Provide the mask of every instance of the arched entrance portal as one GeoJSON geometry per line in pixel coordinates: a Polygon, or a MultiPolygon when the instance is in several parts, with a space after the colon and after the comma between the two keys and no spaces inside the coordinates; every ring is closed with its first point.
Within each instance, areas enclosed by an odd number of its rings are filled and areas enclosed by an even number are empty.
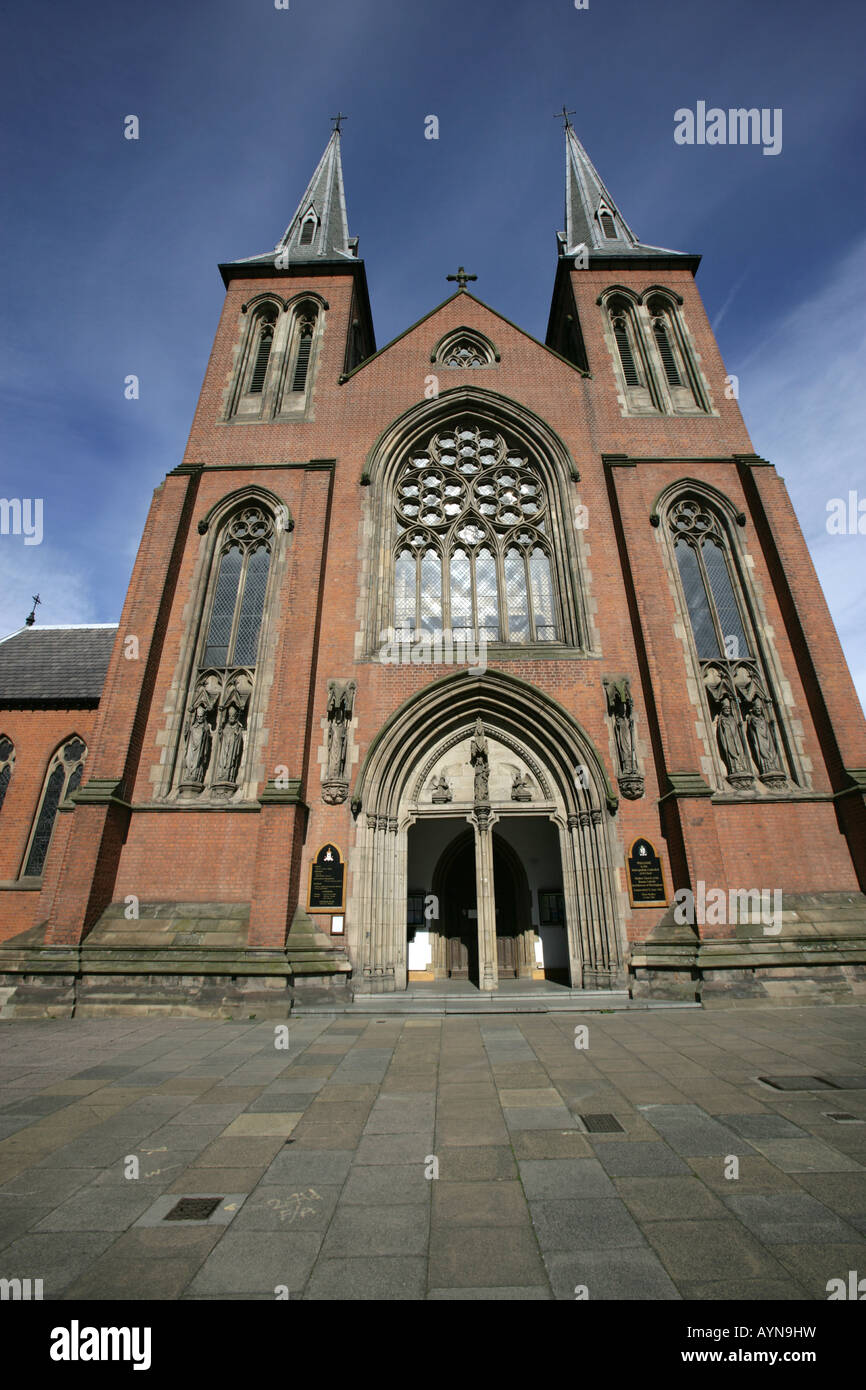
{"type": "MultiPolygon", "coordinates": [[[[428,960],[433,978],[467,979],[479,985],[478,922],[475,835],[470,828],[455,836],[440,855],[432,877],[432,897],[436,914],[429,918],[428,960]]],[[[493,834],[493,853],[497,970],[500,979],[530,976],[534,973],[535,945],[530,888],[520,857],[502,836],[493,834]]],[[[423,833],[423,826],[415,826],[412,835],[423,833]]],[[[419,896],[410,889],[410,898],[419,896]]],[[[410,879],[412,857],[410,843],[410,879]]]]}
{"type": "Polygon", "coordinates": [[[613,862],[615,840],[612,819],[618,803],[592,741],[561,705],[534,686],[505,672],[489,669],[482,674],[460,671],[430,684],[394,712],[370,746],[355,787],[356,841],[351,861],[353,910],[346,924],[357,992],[403,990],[423,950],[431,978],[441,978],[450,969],[472,969],[471,912],[475,912],[479,988],[496,990],[501,971],[534,974],[542,962],[533,958],[538,944],[545,972],[554,961],[573,988],[617,988],[623,981],[622,917],[613,862]],[[466,957],[454,965],[455,946],[446,961],[445,941],[460,941],[466,957]],[[471,835],[474,855],[454,842],[471,835]],[[475,860],[475,903],[471,894],[471,861],[475,860]]]}

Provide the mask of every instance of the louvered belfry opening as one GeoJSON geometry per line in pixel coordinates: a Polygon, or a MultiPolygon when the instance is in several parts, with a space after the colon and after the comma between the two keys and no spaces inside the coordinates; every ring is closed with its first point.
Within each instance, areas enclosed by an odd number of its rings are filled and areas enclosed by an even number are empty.
{"type": "Polygon", "coordinates": [[[682,381],[670,340],[668,328],[665,318],[660,312],[656,311],[656,315],[653,320],[653,331],[668,385],[674,387],[682,386],[682,381]]]}
{"type": "Polygon", "coordinates": [[[626,313],[621,309],[614,312],[612,316],[612,324],[626,384],[630,386],[640,386],[640,380],[626,324],[626,313]]]}
{"type": "Polygon", "coordinates": [[[306,390],[307,380],[311,356],[316,318],[315,311],[308,306],[299,319],[296,357],[293,369],[290,389],[294,393],[301,393],[306,390]]]}
{"type": "Polygon", "coordinates": [[[271,318],[263,318],[261,325],[257,350],[249,389],[250,393],[257,394],[262,393],[272,346],[274,333],[274,324],[271,318]]]}
{"type": "Polygon", "coordinates": [[[600,220],[604,236],[609,239],[615,239],[617,235],[614,219],[610,213],[603,210],[600,214],[600,220]]]}
{"type": "Polygon", "coordinates": [[[300,246],[306,246],[312,244],[315,232],[316,224],[315,220],[311,217],[304,222],[301,229],[300,246]]]}

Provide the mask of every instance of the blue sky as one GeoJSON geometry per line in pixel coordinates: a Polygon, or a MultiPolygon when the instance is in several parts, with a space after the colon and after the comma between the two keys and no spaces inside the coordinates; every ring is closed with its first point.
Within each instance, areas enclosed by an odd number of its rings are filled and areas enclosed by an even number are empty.
{"type": "Polygon", "coordinates": [[[0,535],[0,636],[20,626],[38,590],[42,623],[117,620],[153,487],[181,458],[224,293],[216,263],[271,249],[290,218],[327,139],[333,112],[348,111],[343,147],[349,221],[367,267],[379,347],[450,293],[445,277],[461,263],[478,274],[477,295],[538,337],[544,337],[555,268],[555,230],[564,224],[564,140],[553,115],[566,101],[576,129],[632,228],[646,242],[702,253],[698,282],[757,451],[772,460],[788,484],[860,693],[866,698],[866,536],[827,534],[827,500],[855,491],[865,500],[866,395],[861,384],[866,313],[866,229],[863,216],[864,10],[860,1],[742,0],[707,7],[690,0],[593,0],[581,11],[569,0],[435,0],[290,0],[286,11],[267,0],[188,0],[41,6],[6,4],[1,98],[4,199],[0,354],[1,496],[44,498],[44,541],[38,546],[0,535]],[[673,140],[675,110],[707,105],[783,108],[783,147],[775,158],[754,147],[679,147],[673,140]],[[126,374],[141,378],[140,400],[123,399],[126,374]],[[123,118],[140,117],[140,140],[123,139],[123,118]],[[426,115],[439,116],[440,140],[424,140],[426,115]]]}

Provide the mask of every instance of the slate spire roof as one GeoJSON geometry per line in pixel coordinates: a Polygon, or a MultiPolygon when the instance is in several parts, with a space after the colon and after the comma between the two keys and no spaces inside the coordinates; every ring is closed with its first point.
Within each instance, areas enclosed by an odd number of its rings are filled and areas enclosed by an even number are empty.
{"type": "Polygon", "coordinates": [[[641,243],[626,221],[602,180],[571,124],[566,118],[565,136],[566,150],[566,232],[558,234],[561,255],[572,255],[584,244],[591,255],[634,257],[666,255],[693,259],[689,254],[641,243]]]}
{"type": "Polygon", "coordinates": [[[357,257],[358,239],[349,237],[341,156],[341,132],[336,128],[331,135],[308,186],[288,226],[273,251],[228,263],[234,265],[274,264],[278,259],[285,265],[354,261],[357,257]]]}

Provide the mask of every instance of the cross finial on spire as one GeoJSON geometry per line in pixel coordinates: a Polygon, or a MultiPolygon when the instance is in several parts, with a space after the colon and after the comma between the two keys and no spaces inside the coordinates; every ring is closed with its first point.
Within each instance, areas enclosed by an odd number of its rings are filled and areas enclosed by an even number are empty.
{"type": "Polygon", "coordinates": [[[341,133],[341,123],[349,117],[340,111],[339,110],[337,116],[329,118],[334,122],[334,129],[336,133],[341,133]]]}
{"type": "Polygon", "coordinates": [[[31,612],[27,617],[25,621],[26,625],[30,626],[34,625],[36,616],[36,606],[42,602],[38,594],[33,597],[33,608],[31,612]]]}
{"type": "Polygon", "coordinates": [[[554,113],[554,118],[564,120],[564,129],[567,130],[570,126],[569,116],[572,114],[576,114],[576,110],[568,111],[564,104],[561,111],[561,112],[554,113]]]}
{"type": "Polygon", "coordinates": [[[446,277],[448,281],[456,281],[458,284],[458,292],[465,291],[467,281],[476,281],[478,277],[474,274],[467,274],[462,264],[458,269],[457,275],[449,275],[446,277]]]}

